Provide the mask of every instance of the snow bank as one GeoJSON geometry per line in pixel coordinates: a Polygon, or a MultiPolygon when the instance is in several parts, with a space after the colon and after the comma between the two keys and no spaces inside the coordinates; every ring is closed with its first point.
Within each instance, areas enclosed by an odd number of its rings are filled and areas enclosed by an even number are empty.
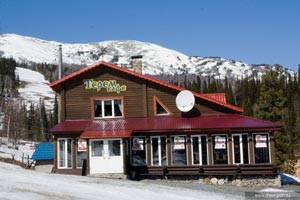
{"type": "Polygon", "coordinates": [[[180,188],[175,186],[167,186],[142,182],[136,182],[128,180],[117,180],[103,179],[91,177],[40,173],[35,171],[27,170],[5,163],[0,163],[0,181],[5,184],[0,184],[0,199],[12,200],[41,199],[88,199],[131,200],[154,200],[165,200],[169,199],[176,200],[191,200],[212,199],[216,200],[233,199],[240,199],[241,197],[230,195],[193,189],[180,188]]]}

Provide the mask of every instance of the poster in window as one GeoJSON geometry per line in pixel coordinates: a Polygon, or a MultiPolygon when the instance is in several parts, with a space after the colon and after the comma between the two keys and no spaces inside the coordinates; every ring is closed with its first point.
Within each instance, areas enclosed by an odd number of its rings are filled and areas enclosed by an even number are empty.
{"type": "Polygon", "coordinates": [[[256,135],[255,138],[255,143],[256,141],[255,146],[257,148],[266,148],[267,146],[267,136],[265,135],[256,135]]]}
{"type": "Polygon", "coordinates": [[[135,137],[137,138],[133,138],[132,143],[132,149],[133,151],[144,150],[144,142],[143,138],[141,138],[135,137]]]}
{"type": "Polygon", "coordinates": [[[183,149],[185,149],[185,137],[175,136],[174,139],[174,149],[178,150],[183,149]]]}
{"type": "Polygon", "coordinates": [[[215,139],[215,149],[226,149],[226,137],[218,136],[216,136],[215,139]]]}
{"type": "Polygon", "coordinates": [[[78,152],[86,151],[87,149],[87,143],[85,139],[78,139],[78,152]]]}

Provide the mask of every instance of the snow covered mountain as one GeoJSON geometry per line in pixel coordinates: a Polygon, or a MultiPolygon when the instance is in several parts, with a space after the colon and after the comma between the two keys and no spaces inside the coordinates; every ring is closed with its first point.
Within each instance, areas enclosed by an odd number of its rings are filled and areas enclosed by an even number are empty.
{"type": "Polygon", "coordinates": [[[100,60],[116,63],[118,65],[129,68],[130,66],[130,57],[136,55],[143,55],[143,73],[152,75],[165,74],[172,74],[193,73],[205,76],[213,76],[217,78],[224,78],[226,75],[233,78],[249,76],[253,73],[261,74],[272,66],[266,65],[253,65],[228,59],[217,57],[206,57],[188,56],[176,51],[165,48],[155,44],[129,40],[120,40],[99,42],[84,44],[64,44],[53,41],[48,41],[35,38],[22,36],[14,34],[2,34],[0,37],[0,54],[4,57],[12,57],[19,62],[51,63],[58,64],[58,46],[60,43],[63,47],[63,62],[68,64],[87,65],[94,63],[100,60]]]}

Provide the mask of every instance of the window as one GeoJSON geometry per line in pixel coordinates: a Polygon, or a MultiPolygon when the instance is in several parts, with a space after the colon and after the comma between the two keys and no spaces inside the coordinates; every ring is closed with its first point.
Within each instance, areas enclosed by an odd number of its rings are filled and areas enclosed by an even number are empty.
{"type": "Polygon", "coordinates": [[[193,136],[192,139],[192,160],[194,165],[206,165],[208,164],[207,157],[208,159],[207,153],[208,155],[207,146],[207,136],[193,136]]]}
{"type": "Polygon", "coordinates": [[[171,115],[172,114],[169,110],[158,97],[154,96],[153,100],[154,106],[153,105],[154,109],[154,115],[157,116],[171,115]]]}
{"type": "Polygon", "coordinates": [[[87,149],[86,151],[87,146],[85,145],[87,145],[87,141],[84,139],[76,139],[76,166],[77,168],[81,168],[83,164],[83,160],[87,158],[87,149]]]}
{"type": "Polygon", "coordinates": [[[121,155],[121,151],[120,140],[108,140],[108,145],[109,155],[112,156],[119,156],[121,155]]]}
{"type": "Polygon", "coordinates": [[[117,117],[121,117],[123,116],[123,112],[122,99],[95,99],[93,100],[94,110],[94,118],[108,118],[117,117]]]}
{"type": "Polygon", "coordinates": [[[135,166],[145,166],[146,164],[146,149],[145,138],[143,137],[135,137],[131,138],[131,147],[132,165],[135,166]]]}
{"type": "Polygon", "coordinates": [[[233,163],[236,164],[247,164],[249,163],[248,146],[248,135],[246,134],[240,134],[238,135],[234,135],[232,136],[233,150],[233,163]]]}
{"type": "Polygon", "coordinates": [[[172,136],[171,139],[171,157],[172,165],[185,165],[187,164],[187,160],[186,143],[186,136],[172,136]]]}
{"type": "Polygon", "coordinates": [[[104,149],[103,146],[103,141],[98,140],[96,141],[92,141],[91,144],[91,156],[94,157],[101,157],[103,154],[104,149]]]}
{"type": "Polygon", "coordinates": [[[268,163],[270,162],[269,153],[269,138],[268,134],[253,134],[254,148],[255,163],[268,163]]]}
{"type": "Polygon", "coordinates": [[[154,166],[162,166],[166,165],[167,162],[166,157],[167,156],[166,151],[166,137],[163,137],[158,136],[154,137],[151,137],[151,164],[154,166]]]}
{"type": "Polygon", "coordinates": [[[227,145],[227,136],[225,135],[214,135],[216,136],[212,136],[213,152],[213,164],[228,164],[228,160],[227,145]]]}
{"type": "Polygon", "coordinates": [[[72,153],[71,149],[72,139],[66,138],[60,138],[62,139],[58,139],[58,168],[72,168],[72,153]]]}

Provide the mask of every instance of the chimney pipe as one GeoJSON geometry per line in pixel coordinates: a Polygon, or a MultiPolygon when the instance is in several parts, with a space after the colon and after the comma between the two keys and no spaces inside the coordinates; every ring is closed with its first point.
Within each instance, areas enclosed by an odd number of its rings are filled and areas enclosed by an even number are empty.
{"type": "Polygon", "coordinates": [[[131,56],[131,63],[133,70],[134,71],[139,73],[142,74],[142,55],[138,55],[134,56],[131,56]]]}
{"type": "Polygon", "coordinates": [[[61,79],[62,77],[62,45],[59,45],[59,56],[58,54],[59,58],[59,60],[58,63],[59,61],[58,66],[59,66],[58,79],[61,79]]]}

